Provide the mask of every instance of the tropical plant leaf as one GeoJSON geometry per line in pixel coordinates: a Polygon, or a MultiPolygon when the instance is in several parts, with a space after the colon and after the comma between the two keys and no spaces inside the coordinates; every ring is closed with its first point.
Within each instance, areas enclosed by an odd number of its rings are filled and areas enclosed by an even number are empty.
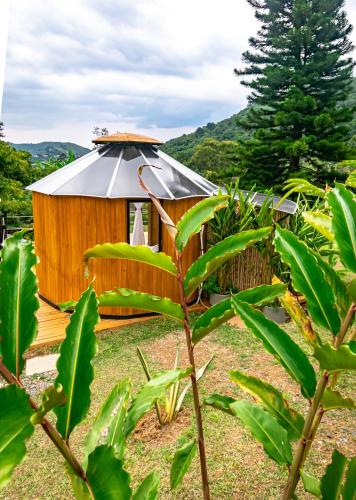
{"type": "Polygon", "coordinates": [[[231,397],[218,394],[215,393],[204,399],[204,404],[211,406],[216,409],[218,409],[227,413],[234,416],[234,414],[230,406],[231,405],[236,402],[236,399],[235,399],[231,397]]]}
{"type": "Polygon", "coordinates": [[[227,206],[228,205],[229,195],[216,195],[218,196],[213,196],[203,199],[187,211],[181,218],[176,225],[178,231],[176,237],[176,243],[177,249],[181,252],[187,244],[191,237],[199,232],[205,223],[214,217],[215,212],[227,206]]]}
{"type": "Polygon", "coordinates": [[[64,405],[66,401],[66,396],[63,391],[63,387],[59,383],[58,387],[50,386],[45,389],[42,394],[42,402],[40,406],[36,412],[32,415],[31,419],[32,425],[40,424],[47,413],[55,407],[64,405]]]}
{"type": "Polygon", "coordinates": [[[283,428],[287,431],[289,440],[297,440],[300,438],[304,424],[304,420],[303,416],[293,409],[289,407],[288,403],[279,391],[271,385],[255,377],[247,375],[236,370],[229,372],[230,379],[242,389],[251,395],[261,403],[264,408],[276,418],[283,428]]]}
{"type": "Polygon", "coordinates": [[[65,468],[69,475],[74,495],[77,500],[93,500],[93,498],[89,491],[87,485],[82,478],[79,477],[74,471],[69,463],[65,461],[65,468]]]}
{"type": "Polygon", "coordinates": [[[65,405],[54,408],[57,418],[57,428],[64,439],[68,440],[73,428],[81,422],[87,414],[90,404],[90,385],[94,376],[93,368],[91,362],[97,350],[97,344],[94,329],[99,319],[97,308],[97,299],[91,285],[82,295],[76,307],[75,312],[71,315],[70,322],[66,329],[66,337],[61,346],[59,358],[57,362],[58,375],[55,380],[55,387],[62,386],[67,399],[65,405]]]}
{"type": "Polygon", "coordinates": [[[158,492],[160,484],[160,478],[157,472],[155,470],[146,476],[146,477],[138,487],[135,492],[133,496],[133,500],[154,500],[158,499],[158,492]]]}
{"type": "Polygon", "coordinates": [[[131,404],[128,411],[125,427],[125,435],[128,436],[134,428],[139,420],[165,392],[170,386],[179,380],[187,376],[191,373],[191,368],[166,371],[158,377],[153,378],[143,386],[143,387],[131,404]]]}
{"type": "Polygon", "coordinates": [[[98,297],[99,305],[102,306],[112,306],[131,307],[150,311],[166,315],[178,320],[181,320],[185,317],[181,306],[170,299],[157,296],[124,288],[118,288],[113,291],[105,292],[98,297]]]}
{"type": "Polygon", "coordinates": [[[87,478],[95,499],[102,500],[127,500],[131,498],[130,477],[123,467],[123,462],[115,457],[115,452],[112,446],[103,445],[98,447],[90,454],[88,459],[87,478]]]}
{"type": "Polygon", "coordinates": [[[320,480],[314,476],[305,472],[303,469],[300,469],[300,474],[305,492],[311,493],[312,494],[317,497],[321,497],[320,484],[320,480]]]}
{"type": "Polygon", "coordinates": [[[84,260],[87,261],[91,258],[107,258],[126,259],[144,263],[161,269],[175,276],[177,275],[177,268],[170,256],[162,252],[155,252],[145,245],[140,245],[132,246],[124,241],[119,243],[111,243],[99,244],[87,250],[84,255],[84,260]]]}
{"type": "MultiPolygon", "coordinates": [[[[192,333],[192,340],[193,344],[196,344],[203,338],[216,328],[230,319],[235,316],[230,297],[205,310],[207,311],[200,315],[194,325],[192,333]]],[[[235,297],[242,301],[259,306],[267,304],[271,302],[276,298],[280,296],[285,292],[286,288],[285,284],[280,283],[275,285],[261,285],[254,288],[248,289],[235,294],[235,297]]]]}
{"type": "Polygon", "coordinates": [[[355,500],[356,496],[356,456],[349,461],[348,471],[347,469],[347,471],[344,485],[343,490],[343,500],[355,500]]]}
{"type": "Polygon", "coordinates": [[[23,239],[26,230],[16,233],[5,240],[1,251],[0,272],[0,350],[5,366],[18,377],[22,374],[25,362],[22,356],[37,336],[37,320],[35,314],[39,307],[39,301],[36,295],[37,291],[37,280],[33,268],[37,262],[32,242],[23,239]]]}
{"type": "Polygon", "coordinates": [[[116,458],[123,459],[126,441],[125,443],[124,427],[131,390],[131,384],[129,380],[125,379],[116,384],[101,408],[86,438],[84,453],[85,454],[84,465],[85,470],[87,466],[87,459],[91,452],[98,446],[104,444],[113,447],[116,458]]]}
{"type": "Polygon", "coordinates": [[[347,371],[356,370],[356,352],[353,351],[349,344],[345,344],[341,345],[338,349],[335,349],[329,342],[321,346],[316,346],[314,352],[314,356],[319,362],[321,369],[325,369],[330,373],[337,371],[343,370],[347,371]]]}
{"type": "Polygon", "coordinates": [[[305,221],[315,229],[325,236],[329,241],[334,241],[335,237],[332,231],[332,218],[324,213],[307,211],[302,214],[305,221]]]}
{"type": "Polygon", "coordinates": [[[286,290],[284,295],[280,299],[282,305],[287,312],[290,316],[296,326],[308,344],[314,347],[319,341],[318,337],[314,330],[310,319],[300,304],[295,296],[288,290],[286,290]]]}
{"type": "Polygon", "coordinates": [[[356,188],[356,170],[355,170],[350,173],[350,174],[347,178],[344,185],[349,186],[353,188],[356,188]]]}
{"type": "MultiPolygon", "coordinates": [[[[176,409],[175,411],[177,414],[180,410],[184,401],[186,395],[188,391],[191,387],[191,383],[189,382],[182,391],[177,401],[176,409]]],[[[207,368],[208,368],[212,361],[214,357],[214,355],[212,355],[208,361],[201,367],[196,371],[196,381],[198,382],[203,376],[207,368]]]]}
{"type": "Polygon", "coordinates": [[[26,441],[32,435],[34,428],[30,420],[33,413],[29,403],[29,398],[25,391],[15,385],[8,385],[0,389],[0,489],[5,486],[10,479],[13,471],[23,460],[26,454],[26,441]]]}
{"type": "Polygon", "coordinates": [[[68,311],[72,312],[75,308],[77,304],[78,301],[74,300],[71,300],[61,303],[58,305],[60,310],[64,312],[68,312],[68,311]]]}
{"type": "Polygon", "coordinates": [[[314,255],[317,260],[319,266],[324,273],[326,281],[328,282],[332,289],[336,300],[336,306],[338,310],[340,318],[344,319],[346,315],[351,304],[351,298],[348,292],[346,285],[342,280],[339,275],[332,266],[327,263],[319,253],[313,252],[314,255]]]}
{"type": "Polygon", "coordinates": [[[314,370],[306,355],[298,345],[291,339],[287,333],[271,320],[265,317],[261,312],[254,309],[248,304],[237,300],[233,296],[232,301],[235,312],[240,315],[245,324],[258,339],[261,340],[266,350],[272,354],[282,365],[293,378],[301,385],[303,394],[307,397],[312,397],[315,391],[316,385],[316,378],[314,370]]]}
{"type": "Polygon", "coordinates": [[[291,272],[291,276],[294,289],[303,294],[306,299],[308,306],[308,311],[311,317],[317,325],[331,331],[337,335],[340,327],[340,320],[336,306],[334,293],[311,249],[310,249],[291,232],[278,226],[277,225],[274,243],[276,250],[280,253],[282,261],[289,265],[291,272]]]}
{"type": "Polygon", "coordinates": [[[287,191],[279,202],[277,206],[278,208],[282,203],[286,199],[293,193],[300,193],[321,198],[325,198],[325,191],[322,189],[317,187],[305,179],[299,178],[290,178],[285,182],[285,186],[283,188],[284,191],[287,191]]]}
{"type": "Polygon", "coordinates": [[[337,391],[327,388],[324,392],[321,401],[322,406],[324,411],[341,408],[355,409],[356,407],[355,402],[350,398],[345,398],[337,391]]]}
{"type": "Polygon", "coordinates": [[[176,489],[181,483],[197,451],[197,445],[195,440],[192,440],[184,445],[176,451],[174,456],[170,474],[170,484],[171,490],[176,489]]]}
{"type": "Polygon", "coordinates": [[[244,231],[228,237],[208,249],[206,253],[201,256],[189,267],[184,280],[185,295],[189,297],[200,284],[204,281],[220,266],[250,246],[268,236],[271,231],[271,227],[244,231]]]}
{"type": "Polygon", "coordinates": [[[259,407],[246,401],[241,400],[231,404],[231,409],[243,424],[262,445],[267,454],[280,465],[286,464],[290,464],[292,460],[292,453],[287,432],[277,421],[274,417],[259,407]]]}
{"type": "Polygon", "coordinates": [[[323,500],[338,500],[341,494],[342,488],[343,477],[347,466],[348,461],[346,457],[342,455],[339,451],[335,449],[332,455],[332,461],[327,467],[324,475],[321,480],[320,486],[321,494],[323,500]]]}
{"type": "Polygon", "coordinates": [[[327,199],[332,211],[332,230],[335,235],[336,242],[340,252],[340,256],[343,263],[349,270],[356,272],[356,203],[353,199],[352,193],[345,188],[342,184],[335,183],[335,188],[327,194],[327,199]]]}

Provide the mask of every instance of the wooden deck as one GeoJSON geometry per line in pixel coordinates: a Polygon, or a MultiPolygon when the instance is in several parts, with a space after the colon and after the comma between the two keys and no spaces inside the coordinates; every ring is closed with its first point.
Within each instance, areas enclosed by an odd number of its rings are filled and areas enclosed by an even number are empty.
{"type": "MultiPolygon", "coordinates": [[[[70,314],[58,310],[42,300],[40,300],[40,308],[37,313],[38,323],[38,335],[31,347],[36,348],[55,344],[63,341],[65,337],[65,329],[69,322],[70,314]]],[[[149,317],[144,317],[124,319],[101,319],[96,328],[97,333],[104,330],[117,329],[132,324],[151,320],[158,316],[147,316],[149,317]]],[[[204,307],[200,305],[194,305],[190,307],[190,311],[198,311],[204,309],[204,307]]]]}

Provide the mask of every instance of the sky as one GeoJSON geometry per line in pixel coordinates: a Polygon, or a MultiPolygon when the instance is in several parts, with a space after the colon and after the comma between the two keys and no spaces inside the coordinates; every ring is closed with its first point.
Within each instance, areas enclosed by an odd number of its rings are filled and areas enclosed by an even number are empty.
{"type": "MultiPolygon", "coordinates": [[[[241,65],[241,55],[248,47],[248,37],[256,32],[258,25],[252,9],[244,0],[106,0],[13,0],[10,7],[9,26],[1,119],[5,124],[6,140],[13,142],[69,141],[90,147],[93,126],[107,127],[111,133],[125,131],[145,134],[164,140],[189,132],[210,121],[217,121],[232,115],[245,106],[248,92],[233,73],[233,69],[241,65]]],[[[5,51],[5,31],[6,16],[0,14],[0,84],[5,51]]],[[[356,0],[346,0],[349,21],[356,25],[356,0]]],[[[356,46],[356,29],[351,36],[356,46]]],[[[3,7],[11,0],[0,0],[3,7]]]]}

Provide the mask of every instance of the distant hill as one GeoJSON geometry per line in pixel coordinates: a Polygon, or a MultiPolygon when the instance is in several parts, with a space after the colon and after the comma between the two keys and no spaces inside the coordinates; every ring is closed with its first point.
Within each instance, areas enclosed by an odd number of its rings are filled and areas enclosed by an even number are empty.
{"type": "MultiPolygon", "coordinates": [[[[223,120],[216,123],[208,123],[207,125],[197,128],[194,132],[177,137],[166,142],[161,148],[165,152],[184,164],[191,166],[191,159],[196,145],[200,143],[206,138],[214,138],[220,140],[234,140],[238,141],[242,137],[246,137],[246,131],[237,125],[237,118],[243,117],[247,111],[247,107],[238,113],[233,115],[229,118],[223,120]]],[[[356,98],[356,77],[353,77],[353,83],[347,103],[351,106],[355,106],[356,98]]],[[[353,135],[356,135],[356,112],[354,118],[350,125],[353,135]]]]}
{"type": "Polygon", "coordinates": [[[34,160],[39,161],[45,161],[51,158],[64,158],[69,151],[73,151],[75,156],[78,157],[82,156],[91,150],[87,148],[70,142],[43,142],[39,143],[26,143],[18,144],[10,143],[15,149],[29,152],[32,156],[34,160]]]}
{"type": "Polygon", "coordinates": [[[192,157],[195,146],[207,138],[214,138],[221,141],[226,140],[238,141],[242,136],[246,134],[241,127],[237,126],[237,118],[243,116],[246,112],[246,108],[228,118],[216,123],[211,122],[204,126],[196,128],[196,131],[189,134],[183,134],[182,136],[169,140],[160,148],[165,152],[184,164],[189,165],[192,157]]]}

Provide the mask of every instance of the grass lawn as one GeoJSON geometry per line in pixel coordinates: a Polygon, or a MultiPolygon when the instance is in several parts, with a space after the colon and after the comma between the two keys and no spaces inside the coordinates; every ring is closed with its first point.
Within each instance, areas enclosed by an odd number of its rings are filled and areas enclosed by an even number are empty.
{"type": "MultiPolygon", "coordinates": [[[[279,499],[287,474],[271,460],[266,457],[261,447],[239,423],[237,419],[205,406],[203,411],[212,499],[279,499]]],[[[90,413],[86,421],[73,432],[71,439],[73,449],[81,457],[81,447],[86,433],[100,405],[115,383],[121,378],[131,377],[135,391],[144,383],[145,379],[135,351],[137,344],[142,348],[151,367],[168,369],[173,366],[177,342],[182,346],[182,367],[187,361],[184,348],[184,335],[175,322],[164,318],[156,318],[145,323],[135,324],[120,330],[99,334],[99,352],[95,360],[96,377],[92,387],[92,403],[90,413]]],[[[261,377],[279,388],[298,409],[305,411],[305,400],[301,397],[298,385],[291,380],[272,356],[267,354],[259,343],[249,332],[230,325],[224,325],[195,347],[199,367],[214,353],[214,361],[200,384],[202,397],[217,392],[238,397],[243,394],[228,380],[227,369],[238,369],[261,377]]],[[[196,456],[180,488],[173,495],[169,489],[169,478],[170,464],[177,446],[194,435],[194,421],[192,417],[192,399],[189,393],[183,410],[176,422],[160,430],[157,424],[154,412],[149,413],[141,422],[130,440],[126,456],[126,467],[131,474],[135,485],[154,469],[159,471],[161,478],[160,499],[200,499],[199,462],[196,456]]],[[[0,494],[0,499],[50,499],[73,498],[70,484],[63,465],[63,460],[41,428],[37,428],[35,434],[28,444],[29,453],[22,465],[17,468],[12,481],[0,494]]],[[[330,459],[332,450],[336,447],[343,453],[349,456],[356,455],[355,411],[330,411],[325,416],[307,465],[306,470],[320,476],[330,459]]],[[[351,396],[355,386],[356,376],[343,375],[337,384],[344,395],[351,396]]],[[[289,325],[288,330],[297,343],[303,342],[289,325]]],[[[297,498],[309,498],[300,489],[297,498]]],[[[42,376],[45,382],[49,377],[42,376]]]]}

